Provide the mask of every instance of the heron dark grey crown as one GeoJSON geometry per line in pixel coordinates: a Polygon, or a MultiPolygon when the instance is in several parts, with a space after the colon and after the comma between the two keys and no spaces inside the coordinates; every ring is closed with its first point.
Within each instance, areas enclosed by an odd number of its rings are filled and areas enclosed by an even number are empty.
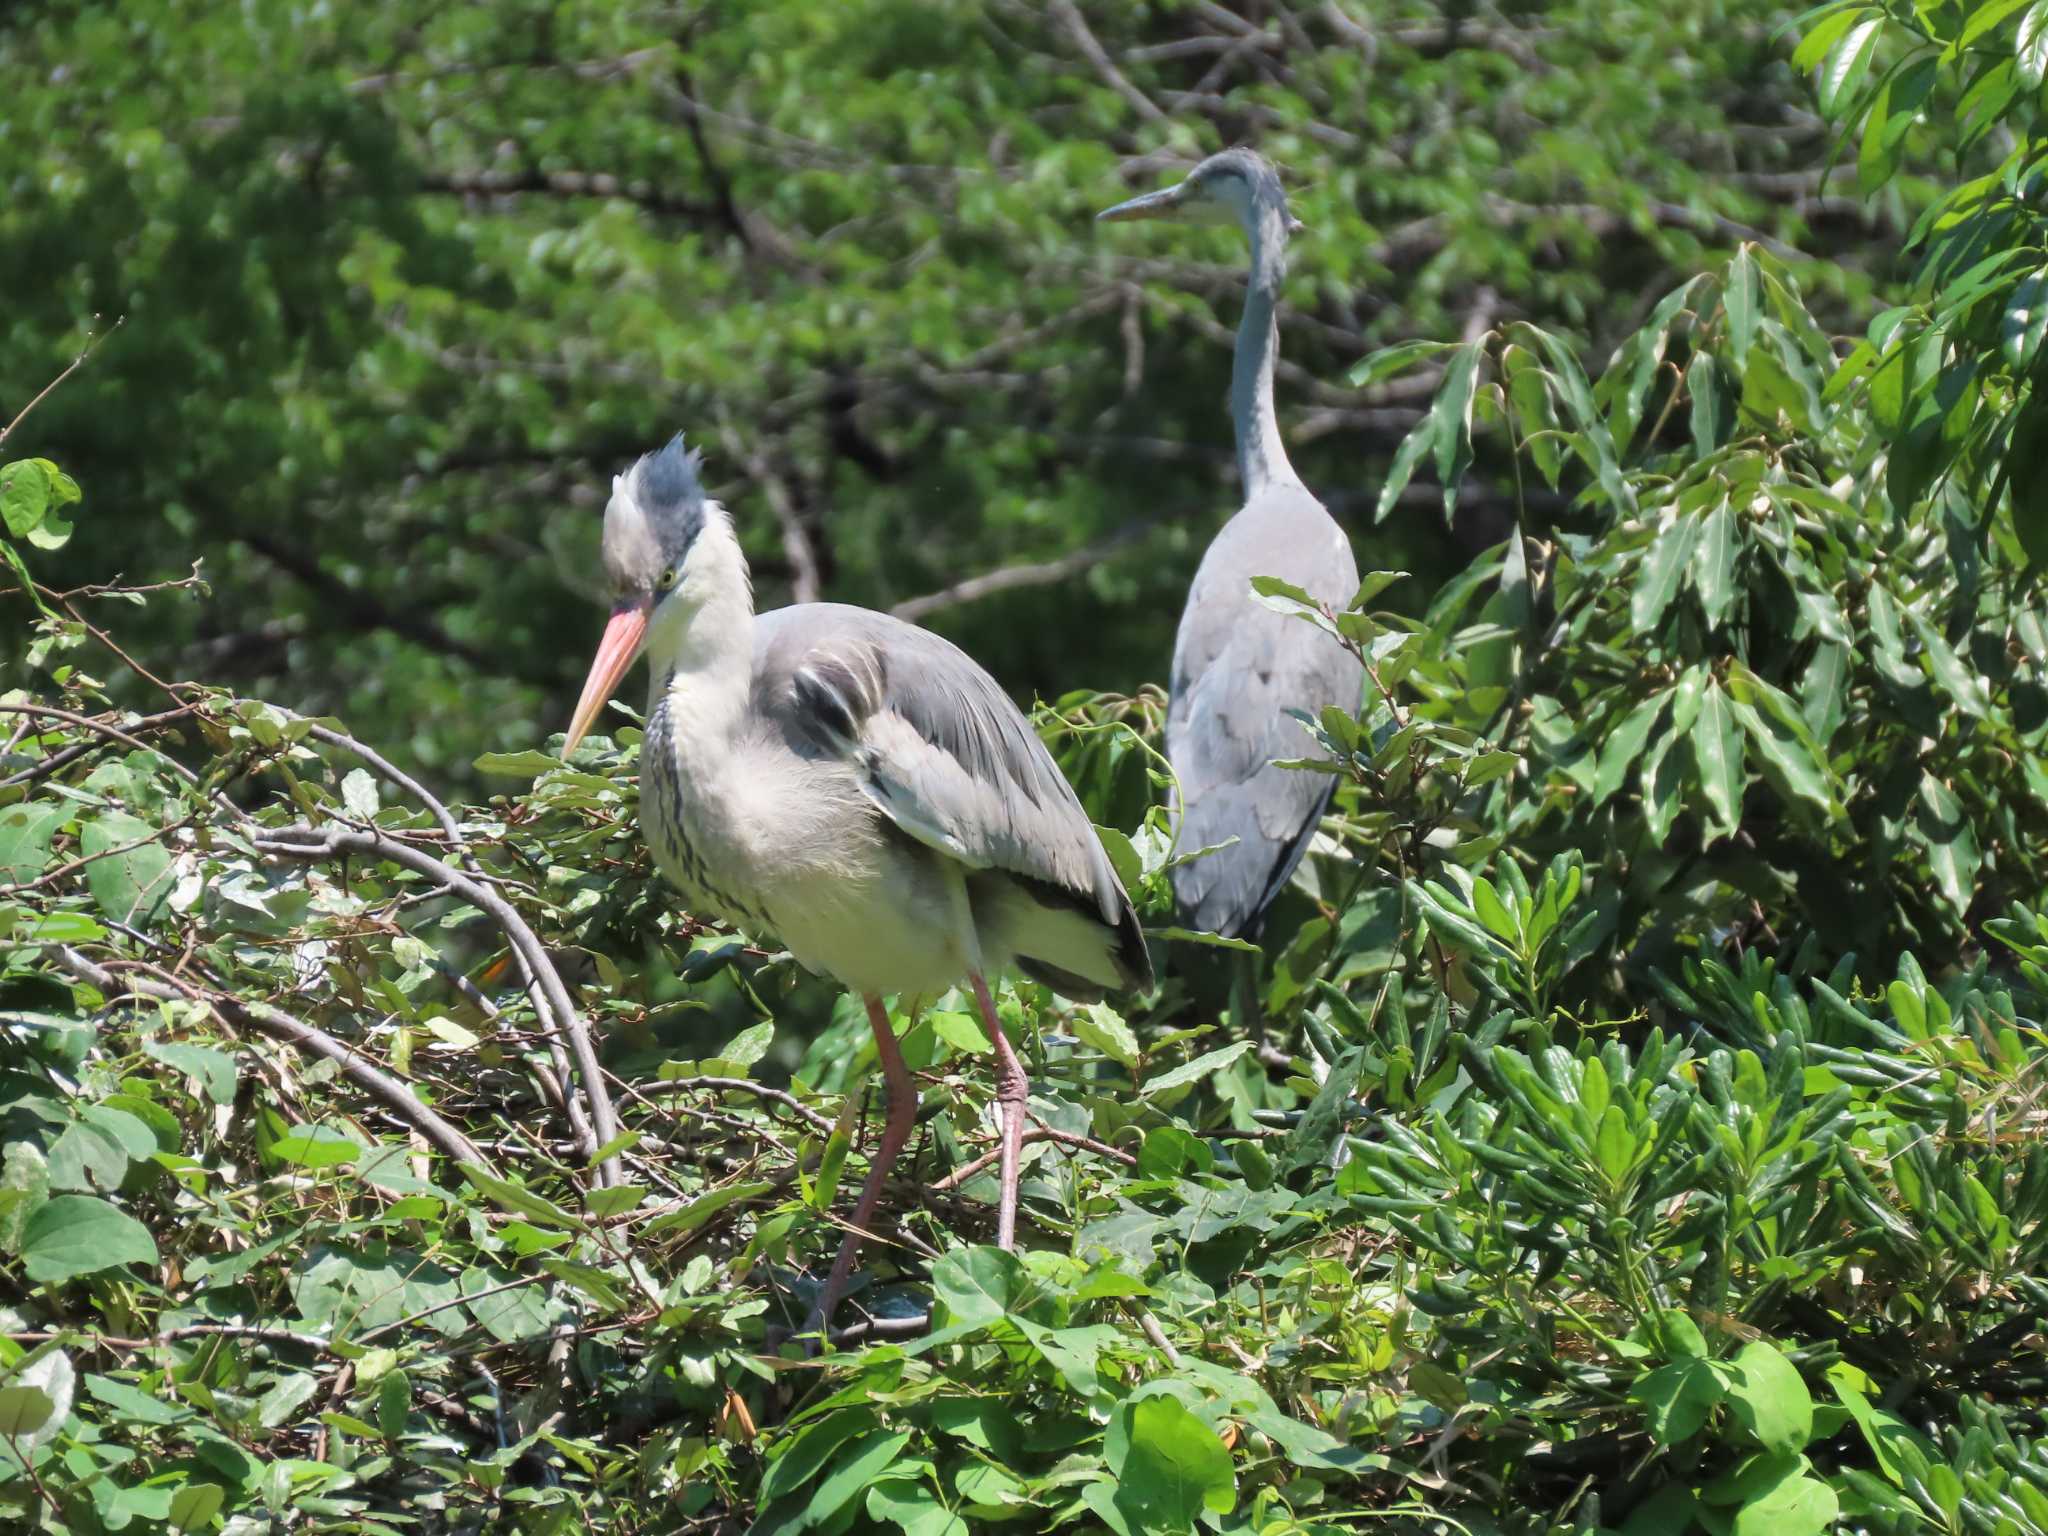
{"type": "Polygon", "coordinates": [[[686,448],[682,434],[678,432],[665,446],[640,458],[634,469],[635,496],[668,560],[680,559],[702,530],[705,514],[705,498],[699,475],[702,453],[686,448]]]}
{"type": "Polygon", "coordinates": [[[1251,189],[1255,206],[1270,202],[1286,210],[1284,186],[1274,166],[1255,151],[1240,146],[1221,151],[1205,159],[1190,174],[1192,179],[1208,180],[1217,176],[1236,175],[1244,179],[1251,189]]]}

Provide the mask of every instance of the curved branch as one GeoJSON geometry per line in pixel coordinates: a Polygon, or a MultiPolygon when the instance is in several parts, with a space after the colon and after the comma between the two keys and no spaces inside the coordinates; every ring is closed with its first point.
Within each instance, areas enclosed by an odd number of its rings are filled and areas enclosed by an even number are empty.
{"type": "MultiPolygon", "coordinates": [[[[554,1032],[569,1040],[589,1110],[590,1126],[579,1129],[579,1148],[586,1158],[616,1136],[616,1119],[586,1027],[554,965],[531,927],[505,897],[482,881],[455,870],[427,852],[370,829],[331,827],[323,830],[300,824],[252,836],[251,845],[264,855],[309,860],[354,855],[395,862],[469,902],[490,916],[505,934],[533,981],[529,991],[537,1011],[554,1032]]],[[[600,1184],[618,1184],[623,1176],[617,1155],[606,1158],[596,1171],[600,1184]]]]}
{"type": "Polygon", "coordinates": [[[268,1005],[185,984],[183,989],[145,977],[120,975],[96,963],[68,945],[47,946],[63,970],[93,986],[110,999],[128,996],[174,1001],[203,1001],[232,1026],[253,1031],[335,1062],[342,1073],[398,1115],[451,1159],[494,1166],[458,1129],[425,1104],[402,1081],[387,1074],[339,1040],[268,1005]]]}

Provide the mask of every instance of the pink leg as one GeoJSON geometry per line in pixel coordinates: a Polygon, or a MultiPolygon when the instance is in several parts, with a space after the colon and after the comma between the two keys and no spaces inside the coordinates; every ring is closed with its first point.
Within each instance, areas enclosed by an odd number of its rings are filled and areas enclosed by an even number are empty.
{"type": "Polygon", "coordinates": [[[987,983],[978,972],[971,975],[972,985],[997,1058],[998,1099],[1003,1115],[1000,1167],[1000,1198],[998,1216],[998,1245],[1005,1251],[1014,1249],[1020,1174],[1019,1163],[1028,1105],[1028,1079],[1024,1068],[1001,1027],[987,983]]]}
{"type": "Polygon", "coordinates": [[[878,997],[864,997],[888,1093],[887,1115],[882,1139],[871,1160],[871,1169],[852,1216],[851,1230],[842,1243],[825,1286],[805,1326],[805,1331],[828,1331],[835,1306],[850,1274],[892,1165],[908,1141],[914,1127],[919,1095],[905,1063],[886,1011],[878,997]]]}

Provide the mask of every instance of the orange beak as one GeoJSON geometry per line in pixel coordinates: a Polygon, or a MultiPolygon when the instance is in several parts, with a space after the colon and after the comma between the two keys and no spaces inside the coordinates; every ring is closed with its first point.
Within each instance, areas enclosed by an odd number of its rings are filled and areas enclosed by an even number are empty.
{"type": "Polygon", "coordinates": [[[568,760],[637,657],[647,630],[651,602],[628,600],[615,607],[599,645],[569,727],[562,751],[563,760],[568,760]]]}

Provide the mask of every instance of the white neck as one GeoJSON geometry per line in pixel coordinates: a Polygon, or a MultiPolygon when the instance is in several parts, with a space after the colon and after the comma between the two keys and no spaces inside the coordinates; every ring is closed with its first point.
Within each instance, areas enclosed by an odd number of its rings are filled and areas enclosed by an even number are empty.
{"type": "Polygon", "coordinates": [[[675,699],[691,733],[705,740],[721,739],[735,727],[746,710],[752,678],[754,614],[748,568],[737,541],[721,517],[708,518],[688,556],[681,585],[659,604],[652,618],[646,651],[650,666],[649,715],[667,690],[675,699]]]}
{"type": "Polygon", "coordinates": [[[1250,283],[1235,348],[1231,398],[1238,462],[1248,501],[1273,483],[1299,483],[1282,444],[1275,411],[1273,385],[1278,348],[1277,301],[1285,271],[1286,217],[1278,207],[1257,206],[1247,210],[1244,223],[1251,246],[1250,283]]]}

